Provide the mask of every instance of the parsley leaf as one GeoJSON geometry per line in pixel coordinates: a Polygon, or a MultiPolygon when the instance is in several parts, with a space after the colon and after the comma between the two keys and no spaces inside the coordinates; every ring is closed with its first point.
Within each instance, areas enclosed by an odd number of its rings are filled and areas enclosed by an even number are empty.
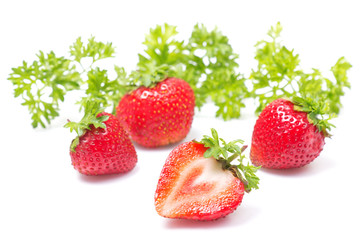
{"type": "Polygon", "coordinates": [[[178,34],[175,26],[169,25],[165,23],[163,26],[157,25],[154,29],[150,29],[150,33],[145,36],[145,41],[142,43],[146,46],[145,55],[139,54],[139,61],[138,66],[144,66],[148,63],[152,63],[155,65],[160,66],[166,64],[170,66],[179,63],[179,57],[181,57],[184,49],[183,42],[180,42],[174,39],[174,36],[178,34]]]}
{"type": "Polygon", "coordinates": [[[194,29],[187,45],[187,49],[190,53],[185,66],[185,72],[195,73],[199,78],[195,80],[190,80],[191,76],[186,78],[195,89],[197,100],[197,107],[201,108],[206,101],[210,99],[218,108],[216,116],[228,120],[232,118],[238,118],[240,115],[240,108],[245,107],[243,100],[247,94],[247,89],[245,85],[245,78],[237,72],[238,62],[238,54],[234,53],[227,37],[216,28],[209,32],[204,25],[196,25],[194,29]]]}
{"type": "Polygon", "coordinates": [[[67,91],[79,89],[80,75],[72,64],[70,60],[63,57],[57,57],[53,51],[45,55],[42,51],[37,55],[38,59],[31,64],[24,61],[22,65],[16,68],[13,68],[8,79],[12,82],[15,87],[14,92],[16,97],[22,97],[23,101],[22,105],[27,106],[29,111],[32,116],[32,125],[35,129],[39,124],[45,128],[51,121],[53,119],[59,115],[59,102],[63,102],[67,91]]]}
{"type": "Polygon", "coordinates": [[[128,80],[127,81],[125,69],[120,67],[115,66],[115,70],[117,74],[116,78],[112,80],[109,78],[107,70],[102,70],[98,67],[91,69],[87,72],[87,78],[86,85],[87,83],[86,96],[79,102],[81,107],[86,106],[88,100],[98,101],[103,107],[111,107],[111,112],[114,114],[120,98],[133,87],[126,84],[128,80]]]}
{"type": "Polygon", "coordinates": [[[256,44],[256,54],[255,58],[258,62],[257,68],[252,70],[250,77],[253,85],[252,96],[259,102],[255,113],[260,113],[265,106],[274,100],[280,98],[291,98],[305,96],[308,98],[318,99],[326,102],[323,104],[328,105],[326,114],[338,114],[341,106],[340,98],[344,93],[344,87],[350,88],[350,83],[348,82],[347,73],[351,66],[343,57],[339,59],[335,65],[331,69],[335,78],[335,82],[323,76],[321,72],[317,69],[312,69],[312,72],[308,73],[301,69],[299,55],[294,53],[294,50],[290,50],[281,44],[279,39],[282,28],[279,22],[268,31],[269,41],[264,40],[260,41],[256,44]]]}
{"type": "Polygon", "coordinates": [[[185,56],[183,52],[184,48],[183,43],[174,39],[174,36],[178,34],[175,26],[172,26],[165,23],[163,26],[157,25],[154,29],[150,29],[150,33],[145,36],[145,41],[142,43],[146,46],[144,54],[139,54],[139,59],[136,70],[130,73],[129,80],[132,84],[139,86],[151,87],[152,86],[169,76],[178,77],[174,70],[180,65],[184,56],[185,56]]]}
{"type": "Polygon", "coordinates": [[[71,56],[73,56],[75,61],[79,63],[81,63],[81,59],[88,57],[92,59],[92,64],[99,60],[107,58],[112,57],[114,56],[115,50],[111,43],[106,43],[106,44],[101,42],[95,41],[95,37],[88,38],[88,42],[86,46],[85,47],[84,41],[83,43],[80,36],[71,47],[70,45],[70,52],[71,56]]]}
{"type": "MultiPolygon", "coordinates": [[[[59,114],[59,102],[64,101],[64,97],[67,91],[78,89],[85,90],[85,96],[79,101],[81,108],[85,107],[86,99],[92,99],[100,102],[103,107],[111,107],[114,114],[117,103],[123,95],[140,86],[151,87],[168,77],[177,77],[186,80],[194,90],[197,108],[201,110],[205,103],[210,101],[217,107],[216,116],[226,120],[240,117],[241,109],[245,107],[244,101],[249,98],[255,99],[257,106],[255,113],[260,113],[264,107],[275,99],[301,97],[319,99],[326,108],[321,108],[325,115],[334,116],[339,113],[341,106],[341,97],[345,92],[345,88],[350,88],[347,72],[352,66],[344,57],[340,58],[331,69],[333,75],[332,79],[323,76],[320,70],[314,68],[310,73],[300,69],[300,59],[298,54],[284,46],[279,39],[283,27],[278,23],[270,28],[267,39],[260,41],[255,45],[256,53],[257,67],[251,70],[250,76],[245,76],[238,71],[239,66],[238,62],[239,56],[233,49],[228,38],[216,28],[210,31],[203,25],[196,24],[188,40],[179,40],[175,38],[178,34],[176,27],[166,24],[158,25],[147,34],[143,43],[145,47],[144,53],[139,54],[137,69],[127,74],[124,68],[115,66],[116,78],[110,79],[108,70],[94,66],[97,61],[115,56],[115,49],[111,43],[104,43],[97,41],[92,36],[85,44],[80,37],[71,45],[68,57],[58,57],[52,52],[45,54],[41,52],[37,55],[39,59],[31,64],[24,62],[22,66],[14,68],[8,79],[13,81],[15,97],[23,97],[23,105],[27,106],[32,116],[32,124],[34,128],[39,125],[43,127],[59,114]],[[90,59],[89,65],[84,67],[85,59],[90,59]]],[[[312,121],[325,122],[325,118],[318,118],[312,121]]]]}
{"type": "Polygon", "coordinates": [[[239,117],[241,108],[245,107],[243,100],[247,94],[247,89],[245,85],[245,78],[236,72],[238,55],[235,54],[231,46],[228,42],[228,38],[216,29],[208,31],[204,25],[195,25],[192,33],[187,43],[173,39],[177,34],[176,27],[166,24],[162,26],[157,25],[155,29],[151,29],[144,42],[146,47],[144,56],[140,53],[138,67],[140,69],[133,74],[133,78],[146,86],[159,81],[167,76],[171,76],[181,78],[188,82],[195,91],[196,105],[199,109],[209,100],[213,101],[218,108],[216,115],[226,120],[239,117]]]}
{"type": "Polygon", "coordinates": [[[41,50],[34,61],[31,65],[24,61],[21,66],[12,69],[8,79],[12,82],[15,88],[14,93],[15,97],[21,97],[23,101],[22,105],[27,106],[31,115],[32,125],[35,128],[40,125],[45,128],[46,124],[50,124],[53,119],[59,115],[59,104],[64,101],[65,96],[67,92],[80,89],[85,82],[88,84],[87,94],[95,99],[102,99],[105,106],[109,100],[114,101],[113,97],[119,97],[118,90],[115,91],[116,87],[114,82],[106,81],[106,75],[104,71],[92,67],[96,61],[113,56],[114,50],[111,43],[104,44],[104,43],[95,41],[94,36],[88,40],[87,46],[82,42],[80,37],[70,48],[70,56],[66,57],[57,57],[53,51],[45,55],[41,50]],[[81,64],[82,58],[89,58],[92,60],[89,68],[85,69],[81,64]],[[88,75],[88,81],[83,80],[83,74],[88,75]],[[80,63],[82,69],[78,69],[75,63],[80,63]],[[114,94],[110,96],[104,94],[114,94]],[[100,81],[105,81],[105,84],[100,81]]]}

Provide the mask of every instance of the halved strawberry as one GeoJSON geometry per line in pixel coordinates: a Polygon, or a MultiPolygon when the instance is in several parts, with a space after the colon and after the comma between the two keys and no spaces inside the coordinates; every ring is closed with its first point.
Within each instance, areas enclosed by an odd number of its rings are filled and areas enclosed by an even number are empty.
{"type": "Polygon", "coordinates": [[[214,220],[225,216],[231,213],[239,206],[242,201],[245,191],[249,192],[253,188],[257,188],[258,179],[254,174],[258,168],[249,165],[245,166],[242,162],[243,157],[242,153],[245,148],[241,148],[236,145],[240,140],[234,141],[221,147],[220,146],[216,131],[212,128],[213,138],[207,136],[200,142],[193,141],[184,143],[175,148],[169,155],[161,172],[155,195],[155,208],[159,215],[169,218],[178,218],[198,220],[214,220]],[[241,157],[238,165],[231,164],[237,157],[241,157]],[[227,152],[234,153],[229,158],[227,152]]]}

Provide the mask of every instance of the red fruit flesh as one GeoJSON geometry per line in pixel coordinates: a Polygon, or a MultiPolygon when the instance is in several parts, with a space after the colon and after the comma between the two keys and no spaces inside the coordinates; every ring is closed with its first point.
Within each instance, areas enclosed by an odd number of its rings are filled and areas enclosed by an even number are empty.
{"type": "Polygon", "coordinates": [[[97,116],[107,115],[110,118],[104,122],[107,128],[96,128],[92,125],[89,127],[92,129],[86,131],[84,135],[80,137],[79,143],[75,149],[75,152],[70,150],[70,154],[74,168],[84,175],[98,175],[122,173],[127,172],[133,169],[137,162],[137,155],[134,147],[127,134],[116,117],[107,113],[102,113],[97,116]]]}
{"type": "Polygon", "coordinates": [[[195,100],[194,92],[188,83],[180,79],[172,78],[168,78],[152,88],[141,87],[126,95],[121,99],[117,108],[117,116],[127,132],[128,132],[132,140],[146,147],[157,147],[177,142],[185,138],[190,130],[194,114],[195,100]]]}
{"type": "Polygon", "coordinates": [[[187,142],[180,145],[173,150],[168,157],[160,175],[155,195],[155,208],[159,215],[169,218],[177,218],[199,220],[214,220],[225,216],[233,212],[241,203],[244,193],[244,184],[229,171],[223,170],[220,163],[213,158],[204,158],[203,155],[207,149],[202,144],[191,142],[187,142]]]}
{"type": "Polygon", "coordinates": [[[294,104],[289,100],[279,99],[274,101],[263,110],[255,124],[252,138],[252,142],[250,154],[250,158],[253,164],[264,168],[281,169],[296,168],[304,166],[308,164],[318,157],[323,148],[325,142],[323,134],[317,130],[317,127],[309,122],[306,114],[308,113],[294,110],[294,104]]]}

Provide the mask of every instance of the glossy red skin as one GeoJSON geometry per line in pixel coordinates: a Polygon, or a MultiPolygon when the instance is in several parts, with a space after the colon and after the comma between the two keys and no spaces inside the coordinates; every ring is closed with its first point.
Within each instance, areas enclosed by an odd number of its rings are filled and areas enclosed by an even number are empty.
{"type": "Polygon", "coordinates": [[[290,101],[282,99],[278,99],[269,104],[261,113],[254,127],[250,155],[250,159],[255,166],[262,166],[263,168],[280,169],[285,169],[302,167],[308,164],[318,157],[325,143],[324,136],[321,132],[317,131],[317,127],[310,123],[307,117],[307,113],[294,110],[294,104],[290,101]]]}
{"type": "MultiPolygon", "coordinates": [[[[169,213],[165,211],[167,207],[166,202],[172,192],[179,183],[180,177],[191,163],[202,157],[204,153],[207,149],[201,144],[193,142],[185,142],[174,149],[169,155],[161,172],[157,187],[155,194],[155,207],[158,214],[164,217],[171,218],[187,219],[205,221],[215,220],[225,216],[233,212],[241,204],[244,193],[244,184],[237,178],[233,176],[231,183],[222,189],[220,193],[205,199],[200,200],[198,199],[194,200],[189,198],[201,196],[214,186],[210,183],[203,183],[195,185],[193,183],[201,172],[203,168],[193,168],[186,177],[186,181],[180,186],[180,190],[175,195],[175,202],[181,202],[181,205],[169,213]]],[[[218,171],[224,171],[220,166],[218,171]]]]}
{"type": "Polygon", "coordinates": [[[193,118],[195,105],[195,98],[193,90],[188,83],[183,80],[175,78],[168,78],[152,88],[141,87],[124,96],[120,101],[117,107],[116,115],[134,142],[146,147],[156,147],[166,145],[177,142],[185,138],[190,130],[193,118]]]}
{"type": "Polygon", "coordinates": [[[70,150],[70,154],[73,167],[81,173],[87,175],[97,175],[114,174],[127,172],[133,169],[137,162],[137,155],[134,147],[127,134],[116,117],[108,113],[102,113],[97,116],[107,115],[110,118],[104,122],[107,128],[95,128],[91,125],[91,130],[87,130],[84,135],[80,137],[79,143],[75,149],[75,152],[70,150]]]}

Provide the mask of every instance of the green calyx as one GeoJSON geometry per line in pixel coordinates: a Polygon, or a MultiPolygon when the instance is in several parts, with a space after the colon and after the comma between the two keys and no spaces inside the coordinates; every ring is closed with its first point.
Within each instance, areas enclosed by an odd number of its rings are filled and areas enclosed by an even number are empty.
{"type": "Polygon", "coordinates": [[[168,65],[164,64],[164,65],[157,66],[152,62],[147,64],[141,65],[139,66],[138,70],[131,72],[129,76],[129,81],[135,90],[138,87],[143,86],[149,88],[153,87],[158,83],[162,81],[168,77],[168,71],[169,73],[171,67],[168,65]]]}
{"type": "Polygon", "coordinates": [[[212,128],[211,130],[212,134],[212,137],[205,135],[199,143],[203,143],[202,144],[209,149],[204,153],[204,157],[207,158],[213,157],[222,164],[222,169],[231,171],[244,185],[246,192],[249,192],[253,189],[258,189],[259,179],[255,174],[260,167],[256,167],[247,163],[246,166],[243,162],[246,156],[243,153],[247,147],[246,145],[240,147],[239,144],[244,144],[244,141],[239,139],[226,143],[223,139],[218,137],[218,134],[216,130],[212,128]],[[237,161],[237,163],[233,162],[237,161]]]}
{"type": "Polygon", "coordinates": [[[334,125],[328,121],[336,116],[335,113],[332,113],[329,106],[329,103],[323,99],[303,94],[302,93],[302,97],[295,96],[292,100],[294,104],[294,110],[298,111],[307,112],[308,121],[316,126],[319,132],[322,132],[325,137],[330,137],[329,132],[334,125]]]}
{"type": "Polygon", "coordinates": [[[101,107],[101,105],[100,101],[94,101],[86,100],[84,106],[85,106],[84,111],[84,115],[80,122],[74,122],[68,121],[63,127],[70,128],[70,132],[76,131],[77,135],[77,136],[73,141],[70,147],[71,151],[75,152],[75,148],[79,143],[79,138],[83,135],[85,134],[86,130],[91,130],[90,126],[92,125],[96,128],[106,128],[106,126],[104,122],[109,119],[109,116],[104,115],[99,117],[97,115],[104,111],[104,108],[101,107]]]}

